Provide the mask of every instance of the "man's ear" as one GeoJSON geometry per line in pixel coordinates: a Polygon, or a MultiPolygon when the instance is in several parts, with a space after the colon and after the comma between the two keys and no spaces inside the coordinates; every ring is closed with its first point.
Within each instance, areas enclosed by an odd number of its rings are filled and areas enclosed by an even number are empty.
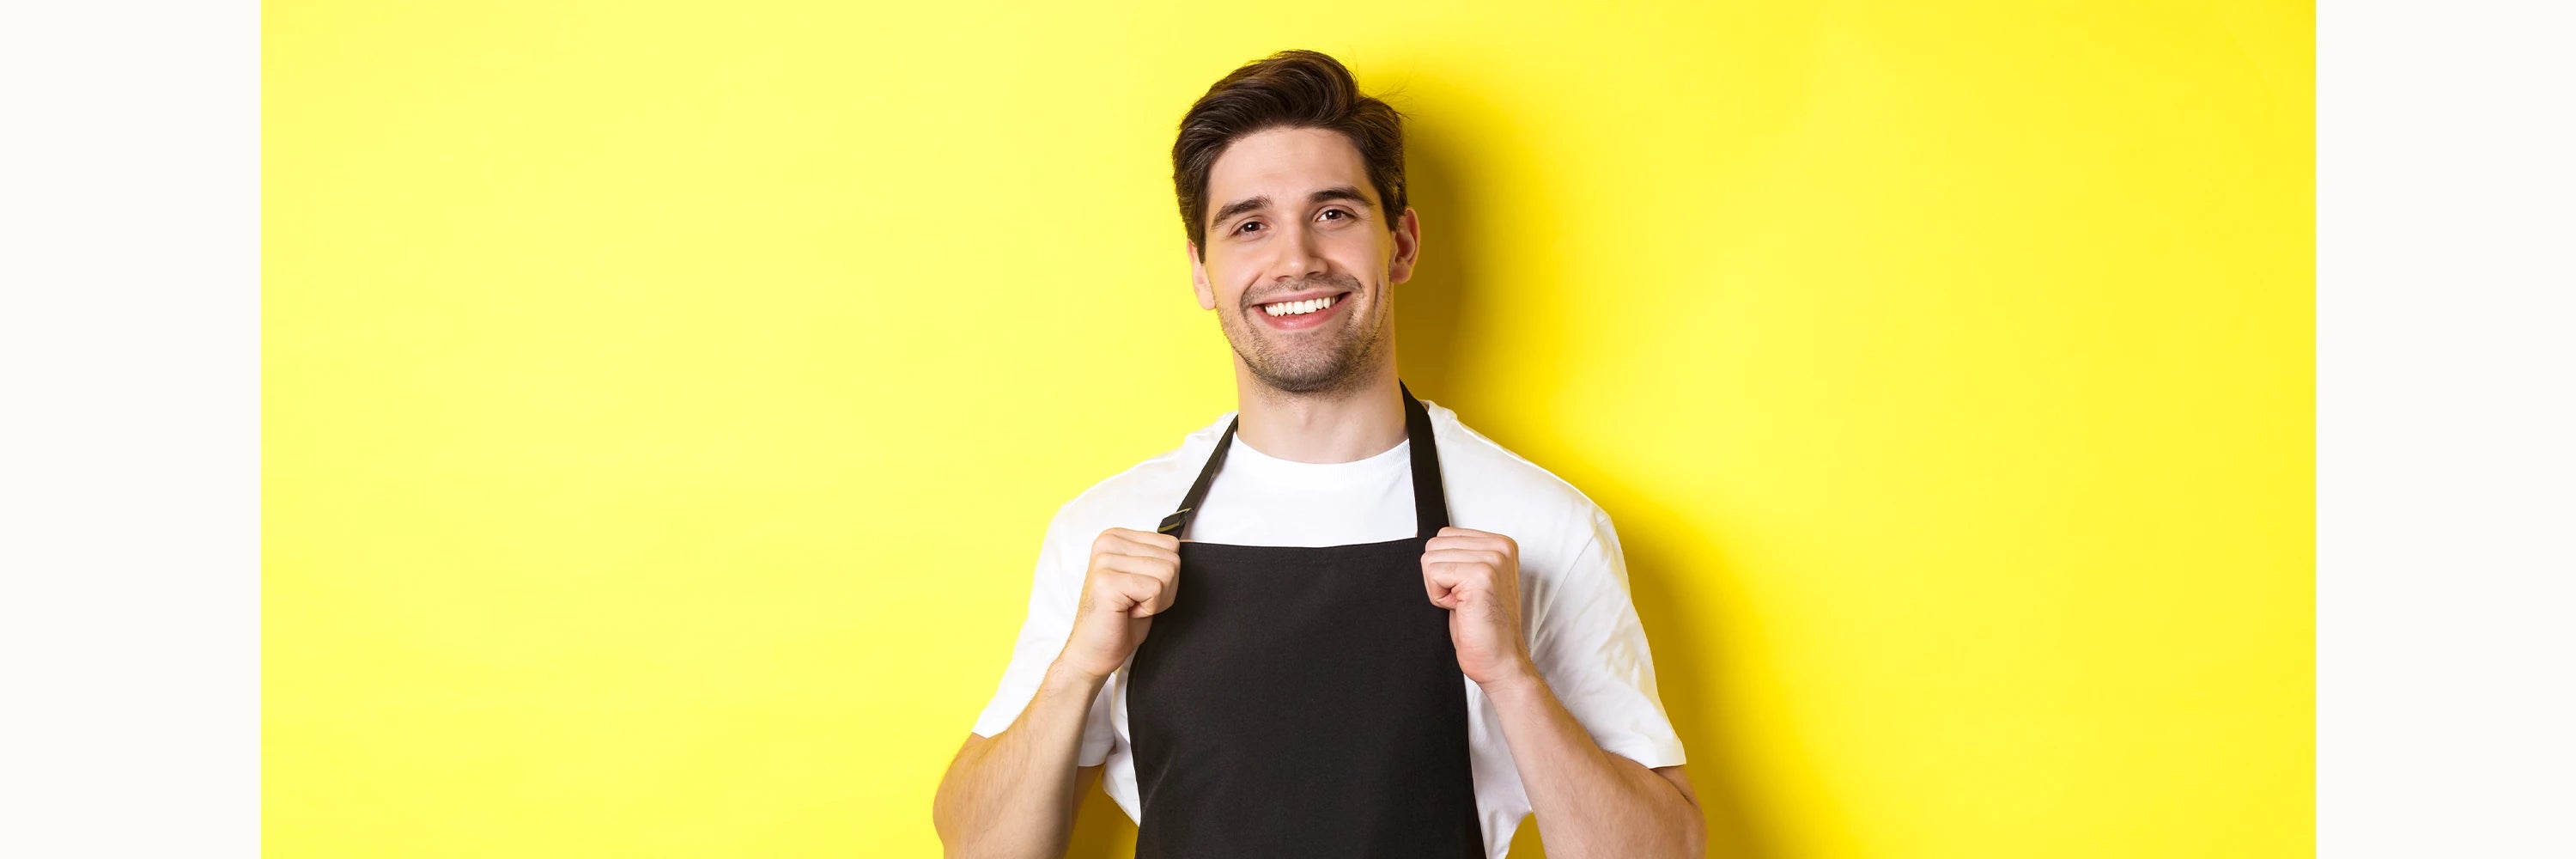
{"type": "Polygon", "coordinates": [[[1203,259],[1197,244],[1185,242],[1185,250],[1188,256],[1195,290],[1200,306],[1206,310],[1215,310],[1216,302],[1215,294],[1208,280],[1203,259]]]}
{"type": "Polygon", "coordinates": [[[1414,209],[1408,206],[1401,215],[1393,232],[1396,244],[1395,252],[1389,262],[1388,281],[1399,284],[1409,280],[1418,257],[1420,246],[1420,239],[1418,218],[1414,209]]]}

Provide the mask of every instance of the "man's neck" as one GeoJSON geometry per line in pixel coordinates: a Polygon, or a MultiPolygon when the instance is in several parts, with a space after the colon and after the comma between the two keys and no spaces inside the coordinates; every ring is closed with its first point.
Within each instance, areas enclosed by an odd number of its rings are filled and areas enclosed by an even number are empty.
{"type": "Polygon", "coordinates": [[[1307,463],[1334,463],[1360,460],[1387,451],[1407,439],[1406,419],[1397,375],[1389,368],[1358,386],[1330,393],[1292,394],[1269,388],[1238,364],[1238,438],[1253,449],[1273,458],[1307,463]]]}

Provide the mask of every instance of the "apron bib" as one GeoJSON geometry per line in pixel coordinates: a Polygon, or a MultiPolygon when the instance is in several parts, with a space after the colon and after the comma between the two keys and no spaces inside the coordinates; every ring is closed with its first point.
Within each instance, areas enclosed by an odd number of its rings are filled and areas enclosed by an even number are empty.
{"type": "MultiPolygon", "coordinates": [[[[1182,542],[1176,599],[1155,621],[1133,656],[1126,690],[1131,744],[1141,807],[1136,855],[1141,859],[1189,857],[1485,857],[1471,771],[1464,679],[1449,635],[1448,612],[1428,602],[1420,564],[1427,540],[1449,524],[1432,427],[1425,408],[1399,383],[1405,404],[1418,535],[1386,542],[1325,547],[1275,547],[1182,542]]],[[[1187,495],[1157,531],[1181,536],[1227,454],[1240,419],[1230,423],[1187,495]]]]}

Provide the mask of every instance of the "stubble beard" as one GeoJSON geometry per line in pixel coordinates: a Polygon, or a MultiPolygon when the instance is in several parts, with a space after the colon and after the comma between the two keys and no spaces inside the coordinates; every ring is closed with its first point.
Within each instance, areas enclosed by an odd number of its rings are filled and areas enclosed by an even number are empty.
{"type": "MultiPolygon", "coordinates": [[[[1368,316],[1345,312],[1343,321],[1331,328],[1294,332],[1273,332],[1249,315],[1263,312],[1256,306],[1243,308],[1233,322],[1221,326],[1239,358],[1260,383],[1282,393],[1301,395],[1328,395],[1358,389],[1376,377],[1377,358],[1385,343],[1385,303],[1370,299],[1364,309],[1368,316]]],[[[1363,297],[1357,280],[1322,282],[1349,290],[1344,303],[1363,297]]]]}

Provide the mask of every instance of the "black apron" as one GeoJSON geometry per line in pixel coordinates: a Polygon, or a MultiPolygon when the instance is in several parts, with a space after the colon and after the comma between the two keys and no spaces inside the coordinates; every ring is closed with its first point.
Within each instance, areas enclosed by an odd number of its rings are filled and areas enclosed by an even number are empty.
{"type": "MultiPolygon", "coordinates": [[[[1130,666],[1127,690],[1131,750],[1140,796],[1138,859],[1203,857],[1379,857],[1481,859],[1486,856],[1470,768],[1465,683],[1448,630],[1448,611],[1429,603],[1420,567],[1426,541],[1449,523],[1432,428],[1426,409],[1399,383],[1405,406],[1418,535],[1386,542],[1325,547],[1279,547],[1183,542],[1174,603],[1155,617],[1130,666]]],[[[1181,536],[1225,458],[1240,419],[1229,425],[1187,495],[1157,531],[1181,536]]]]}

